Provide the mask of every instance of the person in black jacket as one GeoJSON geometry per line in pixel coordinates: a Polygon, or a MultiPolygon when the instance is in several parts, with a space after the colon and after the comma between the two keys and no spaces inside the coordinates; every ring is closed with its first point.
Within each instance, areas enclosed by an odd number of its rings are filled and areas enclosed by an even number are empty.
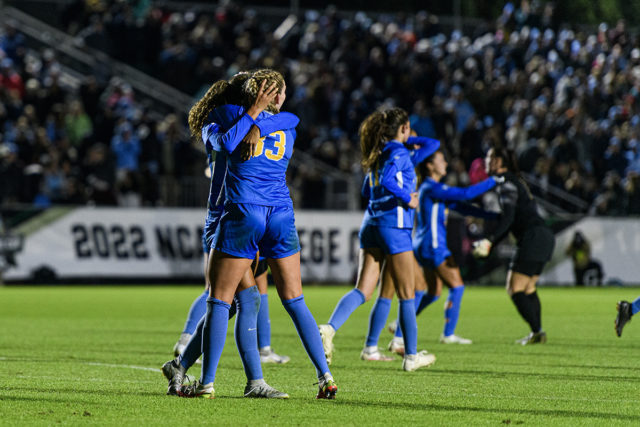
{"type": "Polygon", "coordinates": [[[537,206],[527,185],[521,177],[512,153],[504,148],[492,148],[487,153],[485,160],[485,167],[488,174],[504,177],[504,182],[496,187],[501,213],[496,226],[491,233],[481,240],[474,243],[474,256],[487,257],[492,246],[511,232],[517,243],[517,250],[510,263],[506,281],[507,291],[521,316],[529,325],[532,332],[515,343],[523,345],[546,342],[546,335],[541,326],[541,306],[536,289],[536,284],[546,262],[550,260],[556,240],[552,232],[544,223],[537,211],[537,206]]]}

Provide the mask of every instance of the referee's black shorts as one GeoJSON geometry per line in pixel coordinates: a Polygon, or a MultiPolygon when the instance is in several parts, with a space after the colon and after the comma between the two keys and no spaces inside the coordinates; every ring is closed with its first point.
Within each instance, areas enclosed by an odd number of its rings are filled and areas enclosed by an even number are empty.
{"type": "Polygon", "coordinates": [[[526,230],[522,238],[517,245],[517,250],[510,264],[509,269],[527,276],[536,276],[541,274],[544,266],[551,258],[555,244],[555,238],[553,232],[547,227],[543,225],[539,225],[526,230]]]}

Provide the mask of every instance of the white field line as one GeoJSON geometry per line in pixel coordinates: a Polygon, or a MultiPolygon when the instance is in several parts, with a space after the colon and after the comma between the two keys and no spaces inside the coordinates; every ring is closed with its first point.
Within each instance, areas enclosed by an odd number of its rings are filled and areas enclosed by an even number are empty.
{"type": "MultiPolygon", "coordinates": [[[[602,402],[620,402],[637,403],[639,399],[601,399],[589,397],[578,398],[549,396],[537,396],[537,397],[506,394],[482,394],[473,393],[464,395],[468,397],[476,397],[496,399],[518,399],[533,400],[556,401],[579,401],[602,402]]],[[[141,366],[120,364],[112,364],[96,362],[79,362],[87,365],[96,366],[100,366],[116,368],[124,368],[156,372],[162,372],[161,369],[141,366]]],[[[397,394],[397,391],[389,390],[375,390],[379,394],[397,394]]],[[[416,395],[425,395],[425,392],[414,392],[404,391],[403,394],[416,395]]],[[[43,378],[39,376],[26,376],[20,375],[19,378],[43,378]]],[[[6,360],[6,357],[0,357],[0,360],[6,360]]],[[[294,389],[303,388],[293,386],[294,389]]]]}
{"type": "Polygon", "coordinates": [[[139,366],[132,365],[116,364],[112,364],[96,362],[80,362],[82,363],[93,366],[101,366],[117,368],[124,368],[142,370],[154,372],[163,372],[160,370],[162,369],[139,366]]]}

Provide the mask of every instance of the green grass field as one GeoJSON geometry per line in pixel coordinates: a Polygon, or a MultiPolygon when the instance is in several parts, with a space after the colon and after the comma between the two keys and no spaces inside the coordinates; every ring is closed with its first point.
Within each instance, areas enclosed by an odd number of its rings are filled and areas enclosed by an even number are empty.
{"type": "MultiPolygon", "coordinates": [[[[427,349],[438,356],[435,366],[410,373],[402,372],[400,358],[393,362],[365,362],[358,359],[366,331],[371,302],[357,310],[335,337],[337,351],[331,369],[340,389],[336,401],[315,401],[315,372],[276,294],[271,294],[272,347],[293,359],[284,366],[264,365],[265,380],[292,396],[286,401],[249,400],[241,397],[245,382],[231,327],[216,379],[216,399],[211,401],[165,397],[166,383],[158,368],[171,357],[171,349],[181,331],[186,313],[199,288],[191,287],[0,287],[0,425],[42,424],[163,425],[209,424],[224,425],[304,424],[331,425],[498,425],[502,424],[567,425],[619,425],[640,423],[640,325],[628,324],[622,339],[616,338],[613,327],[617,299],[634,299],[639,289],[541,289],[543,325],[550,339],[546,345],[519,347],[512,342],[529,332],[502,288],[467,288],[457,333],[474,340],[473,346],[447,346],[436,343],[442,327],[442,299],[419,316],[419,349],[427,349]]],[[[306,300],[318,322],[326,321],[346,287],[309,287],[305,291],[306,300]]],[[[391,336],[384,331],[379,345],[386,346],[391,336]]],[[[190,374],[199,375],[199,366],[190,374]]]]}

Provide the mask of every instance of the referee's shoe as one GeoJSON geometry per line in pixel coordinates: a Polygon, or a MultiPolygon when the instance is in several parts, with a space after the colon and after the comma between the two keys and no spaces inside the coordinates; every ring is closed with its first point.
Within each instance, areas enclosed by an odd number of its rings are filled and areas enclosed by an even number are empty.
{"type": "Polygon", "coordinates": [[[631,304],[626,301],[619,301],[617,304],[617,309],[618,313],[615,320],[615,329],[618,337],[621,337],[623,328],[624,328],[625,324],[631,320],[632,314],[631,304]]]}

